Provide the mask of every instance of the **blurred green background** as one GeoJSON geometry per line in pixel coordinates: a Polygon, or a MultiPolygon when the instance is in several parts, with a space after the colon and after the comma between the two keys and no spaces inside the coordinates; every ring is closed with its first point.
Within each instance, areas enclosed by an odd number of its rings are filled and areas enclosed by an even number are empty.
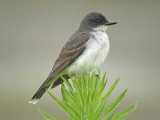
{"type": "MultiPolygon", "coordinates": [[[[108,79],[108,86],[106,89],[113,83],[115,79],[121,76],[121,79],[118,86],[111,97],[108,104],[112,102],[125,88],[129,88],[127,94],[119,106],[119,111],[138,101],[139,105],[135,112],[128,118],[131,120],[135,120],[142,117],[145,120],[158,120],[160,111],[160,77],[159,79],[160,71],[160,0],[120,0],[76,1],[67,0],[69,1],[41,0],[0,0],[0,120],[38,120],[42,119],[40,115],[37,111],[37,107],[45,111],[55,117],[59,116],[65,120],[69,119],[65,114],[50,97],[47,93],[44,95],[38,104],[34,105],[28,104],[28,102],[33,95],[47,77],[61,49],[71,35],[79,26],[81,19],[88,13],[93,11],[102,12],[108,19],[120,22],[116,25],[112,26],[107,30],[110,40],[111,47],[110,48],[110,52],[107,59],[100,69],[104,73],[106,70],[108,79]]],[[[50,91],[57,97],[61,99],[60,90],[60,86],[50,91]]]]}

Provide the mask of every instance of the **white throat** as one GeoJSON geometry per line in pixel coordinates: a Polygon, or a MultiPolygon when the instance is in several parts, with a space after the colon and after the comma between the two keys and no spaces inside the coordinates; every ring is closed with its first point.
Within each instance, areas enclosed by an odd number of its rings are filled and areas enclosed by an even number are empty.
{"type": "Polygon", "coordinates": [[[108,26],[104,25],[100,25],[95,28],[93,28],[93,31],[98,32],[105,32],[108,28],[108,26]]]}

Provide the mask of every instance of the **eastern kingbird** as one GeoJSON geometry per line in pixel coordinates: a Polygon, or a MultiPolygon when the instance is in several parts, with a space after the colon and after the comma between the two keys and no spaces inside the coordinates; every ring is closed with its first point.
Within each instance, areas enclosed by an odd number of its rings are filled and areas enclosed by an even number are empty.
{"type": "Polygon", "coordinates": [[[59,55],[59,56],[55,62],[51,72],[48,77],[35,94],[29,102],[30,103],[36,104],[41,97],[52,84],[52,88],[56,87],[57,85],[61,84],[62,80],[61,76],[65,77],[69,80],[69,75],[80,74],[85,74],[88,70],[89,72],[100,66],[104,61],[109,51],[109,41],[108,37],[106,33],[106,28],[107,30],[108,26],[116,24],[118,22],[108,21],[105,17],[105,16],[100,13],[94,12],[87,14],[82,20],[79,28],[70,38],[67,42],[62,49],[62,50],[59,55]]]}

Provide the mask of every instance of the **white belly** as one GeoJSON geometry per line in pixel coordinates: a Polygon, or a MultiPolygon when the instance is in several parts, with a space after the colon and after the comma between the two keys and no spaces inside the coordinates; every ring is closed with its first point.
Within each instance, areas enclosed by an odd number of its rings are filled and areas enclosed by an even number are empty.
{"type": "Polygon", "coordinates": [[[89,72],[99,67],[104,61],[107,56],[107,55],[109,51],[109,42],[107,34],[104,32],[93,32],[93,37],[92,35],[86,44],[86,48],[82,54],[82,55],[78,57],[76,61],[68,68],[67,73],[70,74],[75,74],[73,73],[82,74],[87,72],[87,71],[89,72]]]}

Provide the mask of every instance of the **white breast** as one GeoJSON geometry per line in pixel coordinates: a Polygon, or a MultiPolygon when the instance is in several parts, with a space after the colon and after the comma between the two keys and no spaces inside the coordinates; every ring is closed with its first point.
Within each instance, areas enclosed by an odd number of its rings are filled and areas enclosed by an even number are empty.
{"type": "Polygon", "coordinates": [[[104,61],[107,56],[107,55],[109,51],[109,42],[107,34],[104,32],[93,32],[91,33],[92,35],[86,44],[86,48],[82,54],[82,55],[78,57],[76,61],[68,68],[67,72],[68,74],[72,74],[77,73],[77,74],[86,73],[87,71],[89,72],[95,69],[101,65],[104,61]]]}

